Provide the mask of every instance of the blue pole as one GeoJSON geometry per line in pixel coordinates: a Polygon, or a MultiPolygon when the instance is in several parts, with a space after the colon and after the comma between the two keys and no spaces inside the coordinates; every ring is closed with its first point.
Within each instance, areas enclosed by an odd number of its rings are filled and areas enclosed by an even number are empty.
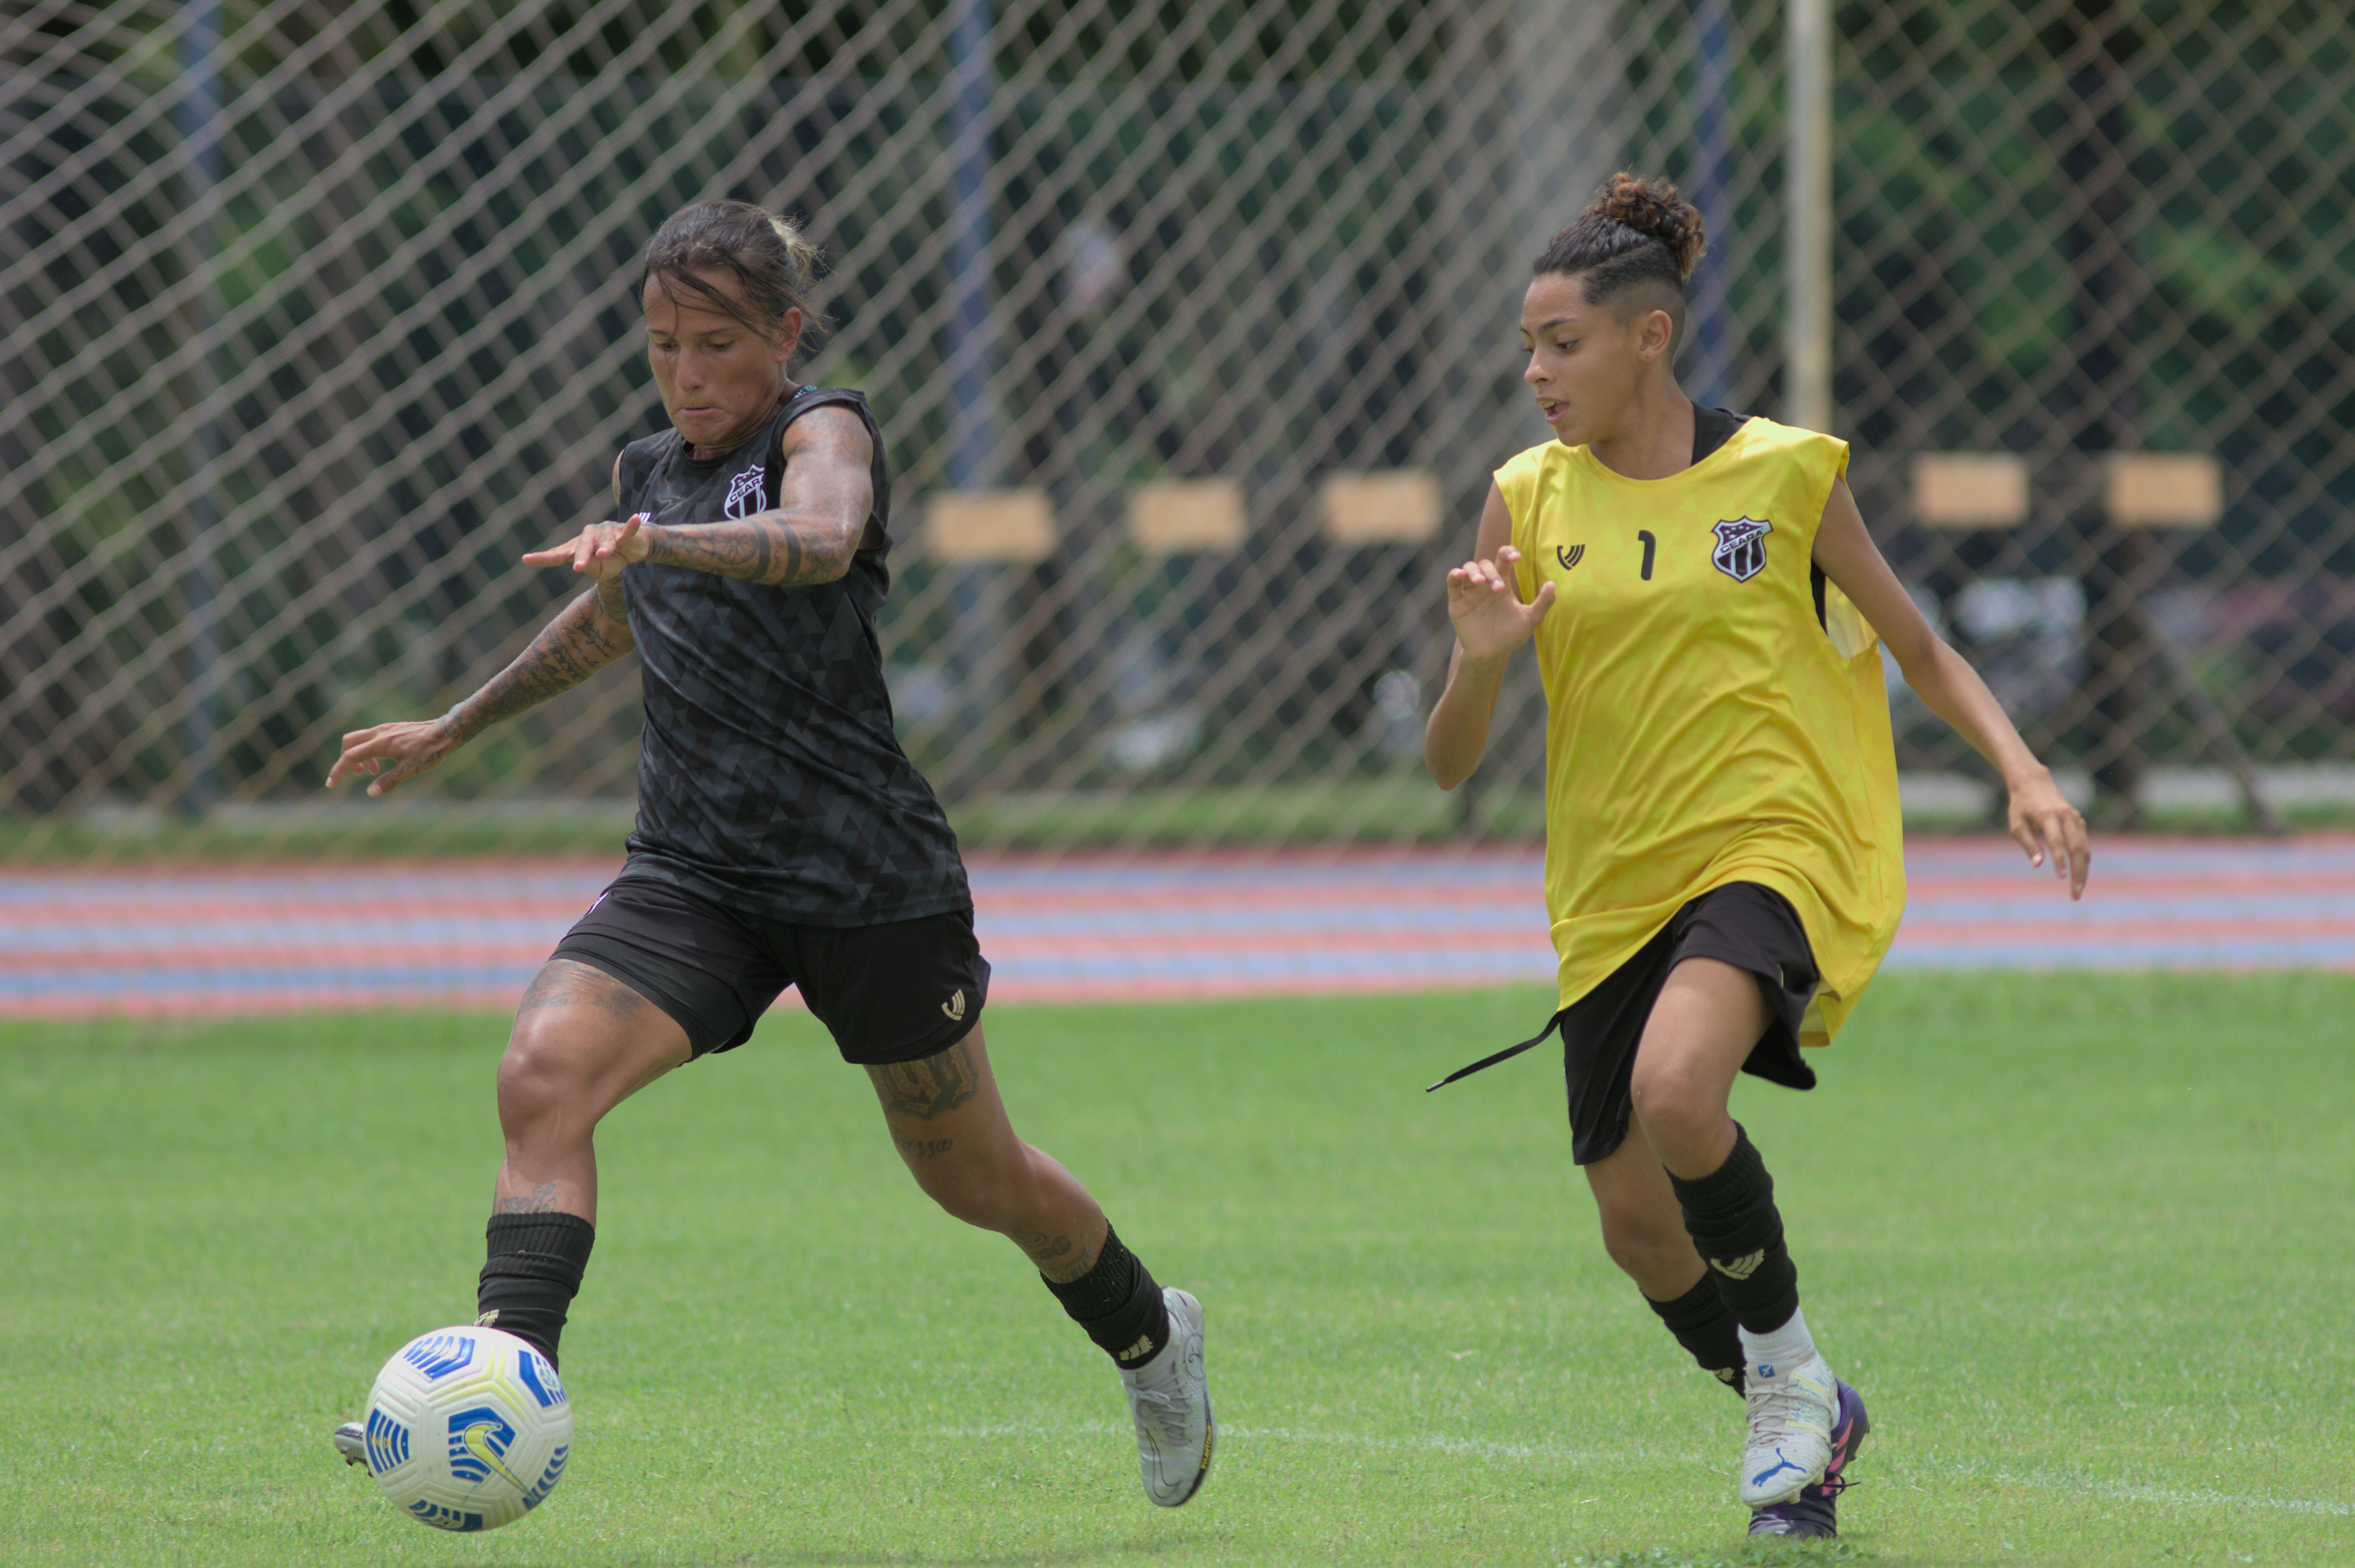
{"type": "Polygon", "coordinates": [[[996,477],[996,434],[988,400],[990,365],[988,251],[991,235],[988,189],[992,18],[989,0],[952,0],[950,137],[952,160],[950,384],[953,400],[950,479],[955,489],[985,488],[996,477]]]}
{"type": "Polygon", "coordinates": [[[1705,219],[1709,252],[1693,280],[1688,305],[1692,332],[1687,384],[1689,394],[1705,406],[1730,406],[1734,397],[1735,341],[1729,284],[1733,272],[1732,153],[1732,118],[1733,29],[1730,0],[1692,0],[1691,17],[1696,47],[1695,152],[1691,185],[1692,199],[1705,219]]]}
{"type": "MultiPolygon", "coordinates": [[[[996,481],[996,435],[990,400],[989,174],[989,119],[993,72],[990,0],[951,0],[949,127],[951,181],[948,379],[951,397],[948,479],[954,491],[990,488],[996,481]]],[[[950,793],[960,793],[994,744],[1004,694],[1006,588],[1000,569],[966,563],[952,569],[949,586],[954,618],[949,663],[957,675],[959,727],[970,748],[952,762],[941,783],[950,793]]]]}
{"type": "MultiPolygon", "coordinates": [[[[224,443],[217,406],[219,378],[216,348],[208,344],[193,369],[190,406],[197,421],[190,457],[189,560],[183,589],[189,623],[190,705],[183,738],[190,778],[181,806],[190,816],[201,816],[218,796],[218,583],[215,552],[219,518],[215,474],[224,443]]],[[[194,267],[204,274],[195,318],[197,334],[208,334],[221,315],[218,280],[214,273],[218,187],[223,172],[219,129],[222,110],[219,0],[185,0],[186,26],[178,47],[184,86],[176,117],[178,133],[188,152],[187,188],[194,267]]]]}

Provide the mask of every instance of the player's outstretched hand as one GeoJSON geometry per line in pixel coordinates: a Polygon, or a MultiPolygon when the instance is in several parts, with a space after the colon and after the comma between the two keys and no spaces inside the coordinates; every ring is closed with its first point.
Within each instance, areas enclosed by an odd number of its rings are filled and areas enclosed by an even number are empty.
{"type": "Polygon", "coordinates": [[[2014,782],[2010,787],[2007,823],[2011,836],[2028,853],[2031,865],[2041,866],[2050,861],[2056,878],[2066,878],[2073,901],[2081,900],[2090,871],[2090,846],[2085,819],[2062,795],[2047,772],[2014,782]]]}
{"type": "Polygon", "coordinates": [[[1449,571],[1447,578],[1447,603],[1451,623],[1467,657],[1485,661],[1505,656],[1527,642],[1553,606],[1557,593],[1553,582],[1542,583],[1533,602],[1522,603],[1513,568],[1522,559],[1517,548],[1508,545],[1500,548],[1494,560],[1473,560],[1449,571]]]}
{"type": "Polygon", "coordinates": [[[647,518],[640,512],[621,522],[603,521],[587,526],[573,541],[523,555],[522,561],[534,565],[570,565],[575,571],[591,576],[602,581],[617,577],[625,566],[646,560],[651,541],[642,528],[647,518]]]}
{"type": "Polygon", "coordinates": [[[392,722],[345,734],[341,752],[325,781],[331,790],[349,776],[371,775],[366,794],[372,797],[385,795],[402,783],[433,767],[462,742],[449,731],[445,720],[392,722]]]}

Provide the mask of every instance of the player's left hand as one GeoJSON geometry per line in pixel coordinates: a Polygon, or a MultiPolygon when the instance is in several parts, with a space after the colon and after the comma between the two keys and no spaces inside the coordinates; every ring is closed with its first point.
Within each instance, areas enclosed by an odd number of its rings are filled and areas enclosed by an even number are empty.
{"type": "Polygon", "coordinates": [[[621,522],[602,521],[585,527],[574,541],[526,554],[520,559],[528,565],[570,565],[574,571],[604,581],[617,578],[625,566],[647,560],[651,540],[644,529],[645,515],[638,513],[621,522]]]}
{"type": "Polygon", "coordinates": [[[2014,780],[2010,784],[2007,824],[2011,836],[2028,853],[2031,865],[2041,866],[2050,861],[2056,878],[2067,879],[2073,901],[2081,900],[2090,871],[2090,847],[2085,819],[2062,795],[2048,772],[2039,769],[2035,774],[2014,780]]]}

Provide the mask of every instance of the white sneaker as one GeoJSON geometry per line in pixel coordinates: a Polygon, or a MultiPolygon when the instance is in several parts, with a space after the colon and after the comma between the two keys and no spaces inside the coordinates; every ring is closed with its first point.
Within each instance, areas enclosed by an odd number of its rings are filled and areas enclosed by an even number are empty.
{"type": "Polygon", "coordinates": [[[364,1427],[357,1422],[348,1422],[338,1425],[333,1435],[333,1443],[339,1455],[350,1465],[364,1467],[368,1465],[364,1427]]]}
{"type": "Polygon", "coordinates": [[[1214,1428],[1203,1356],[1203,1312],[1197,1299],[1179,1288],[1165,1286],[1163,1294],[1170,1326],[1170,1339],[1156,1355],[1135,1369],[1122,1369],[1121,1375],[1134,1420],[1142,1483],[1148,1496],[1157,1505],[1173,1509],[1187,1502],[1200,1487],[1211,1461],[1214,1428]]]}
{"type": "Polygon", "coordinates": [[[1740,1500],[1753,1510],[1792,1500],[1806,1488],[1823,1480],[1833,1452],[1832,1435],[1838,1403],[1838,1381],[1820,1353],[1812,1353],[1787,1368],[1753,1361],[1745,1370],[1748,1433],[1740,1477],[1740,1500]]]}

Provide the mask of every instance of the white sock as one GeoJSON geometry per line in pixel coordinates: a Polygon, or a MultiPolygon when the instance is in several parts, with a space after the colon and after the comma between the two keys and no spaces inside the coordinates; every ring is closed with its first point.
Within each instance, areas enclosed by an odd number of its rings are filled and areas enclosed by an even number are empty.
{"type": "Polygon", "coordinates": [[[1739,1331],[1748,1365],[1748,1375],[1754,1377],[1777,1377],[1813,1355],[1815,1348],[1802,1312],[1796,1309],[1790,1319],[1780,1328],[1760,1335],[1744,1328],[1739,1331]]]}

